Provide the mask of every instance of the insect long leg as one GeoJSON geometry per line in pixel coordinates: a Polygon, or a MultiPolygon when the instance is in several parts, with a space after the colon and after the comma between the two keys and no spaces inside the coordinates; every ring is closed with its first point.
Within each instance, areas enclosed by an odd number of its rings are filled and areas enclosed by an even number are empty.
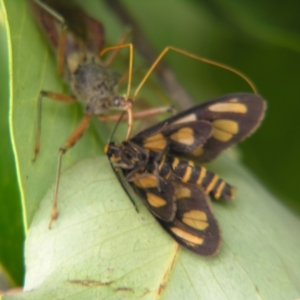
{"type": "Polygon", "coordinates": [[[231,67],[225,65],[193,54],[178,48],[171,46],[169,46],[164,49],[153,63],[135,91],[133,97],[133,102],[145,82],[151,74],[154,69],[162,59],[167,53],[167,52],[171,50],[181,54],[197,60],[206,63],[222,68],[231,72],[237,75],[243,79],[250,87],[253,91],[255,93],[257,93],[254,85],[248,77],[237,70],[231,67]]]}
{"type": "MultiPolygon", "coordinates": [[[[126,100],[128,100],[130,96],[131,85],[132,81],[133,58],[133,45],[132,43],[128,43],[126,44],[122,44],[105,48],[101,51],[100,56],[101,56],[108,51],[116,49],[120,49],[128,47],[129,49],[129,62],[128,83],[126,96],[126,100]]],[[[128,140],[130,135],[132,131],[133,125],[133,117],[132,106],[130,105],[131,106],[127,108],[128,120],[128,129],[127,133],[126,140],[128,140]]]]}
{"type": "Polygon", "coordinates": [[[32,161],[35,161],[40,150],[41,127],[42,119],[42,101],[44,97],[47,97],[57,101],[70,104],[75,102],[74,98],[67,95],[52,92],[46,91],[41,91],[38,98],[38,107],[37,126],[36,139],[34,151],[34,156],[32,161]]]}
{"type": "Polygon", "coordinates": [[[132,43],[128,43],[126,44],[121,44],[109,47],[106,48],[101,51],[100,56],[102,56],[107,52],[111,50],[120,49],[128,47],[129,49],[129,70],[128,83],[126,96],[127,98],[128,99],[130,95],[131,86],[132,78],[133,60],[133,45],[132,43]]]}
{"type": "Polygon", "coordinates": [[[60,24],[61,28],[61,30],[59,34],[58,48],[57,57],[58,58],[57,65],[59,75],[61,76],[63,75],[65,60],[65,59],[66,37],[68,28],[68,26],[63,16],[58,13],[45,3],[39,0],[34,0],[35,3],[48,13],[60,24]]]}
{"type": "MultiPolygon", "coordinates": [[[[114,60],[118,53],[121,48],[118,48],[116,49],[110,53],[109,57],[106,60],[104,64],[106,65],[104,66],[110,66],[111,64],[114,60]]],[[[121,45],[125,44],[125,42],[128,38],[129,34],[130,36],[131,31],[128,30],[121,36],[119,40],[116,44],[117,45],[121,45]]]]}
{"type": "MultiPolygon", "coordinates": [[[[154,116],[168,112],[174,113],[174,108],[171,106],[164,106],[162,107],[156,107],[143,110],[135,112],[133,112],[132,117],[134,119],[142,119],[154,116]]],[[[114,114],[110,115],[98,116],[98,119],[103,122],[107,122],[109,121],[116,122],[120,118],[120,114],[114,114]]],[[[126,113],[122,118],[121,122],[122,121],[128,121],[128,116],[126,113]]]]}
{"type": "Polygon", "coordinates": [[[63,76],[65,60],[65,56],[66,40],[67,30],[67,26],[65,23],[62,27],[60,34],[59,40],[58,53],[58,59],[57,64],[58,72],[60,76],[63,76]]]}
{"type": "Polygon", "coordinates": [[[60,177],[61,171],[62,157],[67,151],[70,148],[80,139],[88,127],[89,124],[91,119],[92,115],[86,114],[85,115],[81,121],[71,135],[67,140],[64,145],[64,146],[59,149],[57,164],[57,168],[55,186],[55,187],[52,210],[50,222],[48,227],[51,228],[51,225],[53,221],[57,218],[58,214],[57,205],[58,193],[60,177]]]}

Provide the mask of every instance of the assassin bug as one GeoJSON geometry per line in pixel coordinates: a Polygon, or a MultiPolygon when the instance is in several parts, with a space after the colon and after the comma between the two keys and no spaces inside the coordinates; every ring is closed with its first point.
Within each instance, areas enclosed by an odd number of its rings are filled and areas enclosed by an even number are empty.
{"type": "Polygon", "coordinates": [[[86,130],[94,114],[102,121],[118,120],[116,115],[104,115],[108,110],[119,109],[127,112],[128,128],[126,140],[130,137],[133,125],[133,119],[148,117],[167,111],[166,107],[155,108],[132,113],[132,104],[143,85],[164,55],[170,50],[180,53],[189,57],[227,69],[245,79],[254,90],[251,82],[241,73],[231,68],[197,56],[174,47],[166,47],[158,57],[145,75],[136,89],[132,97],[130,97],[133,55],[133,47],[131,43],[117,45],[103,49],[103,40],[104,32],[102,24],[88,16],[72,3],[65,0],[47,0],[43,1],[34,0],[30,2],[35,17],[48,38],[53,48],[57,49],[58,71],[68,84],[71,92],[71,96],[59,94],[54,92],[42,91],[38,99],[38,122],[34,160],[35,160],[40,150],[42,100],[45,96],[64,103],[73,103],[78,99],[84,106],[85,113],[83,118],[66,142],[59,150],[57,168],[52,214],[49,227],[58,214],[57,203],[62,157],[80,138],[86,130]],[[130,57],[129,61],[128,84],[126,96],[118,95],[116,91],[120,77],[117,73],[111,70],[108,66],[117,51],[125,46],[129,48],[130,57]],[[106,64],[100,61],[99,56],[113,49],[111,56],[106,64]]]}
{"type": "Polygon", "coordinates": [[[35,161],[40,150],[40,146],[42,115],[42,100],[46,97],[65,103],[73,103],[77,100],[83,104],[84,108],[84,117],[64,144],[64,146],[59,149],[56,180],[51,220],[49,226],[50,227],[53,220],[57,218],[58,213],[57,208],[57,203],[62,157],[66,152],[70,148],[79,140],[88,127],[92,116],[96,115],[100,121],[107,121],[116,119],[113,115],[109,116],[105,116],[106,112],[112,109],[116,109],[127,111],[128,115],[129,128],[132,126],[133,118],[141,118],[165,112],[168,108],[164,107],[150,109],[133,114],[131,105],[132,101],[129,98],[131,84],[133,53],[133,46],[130,44],[124,44],[120,43],[105,63],[100,61],[100,51],[102,51],[104,43],[104,30],[102,24],[87,15],[78,7],[66,0],[47,0],[43,1],[33,0],[29,2],[35,18],[37,22],[45,33],[51,45],[57,51],[57,58],[58,72],[65,80],[68,84],[70,89],[71,95],[66,95],[48,91],[41,91],[38,100],[38,110],[37,131],[33,161],[35,161]],[[118,50],[125,47],[129,47],[130,51],[128,83],[126,96],[118,95],[116,89],[121,78],[119,74],[108,67],[118,50]]]}
{"type": "MultiPolygon", "coordinates": [[[[265,103],[260,96],[254,94],[238,93],[224,96],[206,102],[191,108],[161,122],[139,133],[132,138],[119,144],[111,142],[107,145],[105,151],[115,167],[121,169],[125,178],[142,201],[164,229],[182,246],[199,255],[208,256],[216,254],[220,247],[221,241],[219,226],[213,214],[208,196],[229,201],[234,197],[234,187],[203,167],[194,163],[205,163],[216,157],[224,150],[247,137],[259,126],[264,115],[265,103]]],[[[119,176],[120,182],[124,185],[122,180],[119,176]]]]}

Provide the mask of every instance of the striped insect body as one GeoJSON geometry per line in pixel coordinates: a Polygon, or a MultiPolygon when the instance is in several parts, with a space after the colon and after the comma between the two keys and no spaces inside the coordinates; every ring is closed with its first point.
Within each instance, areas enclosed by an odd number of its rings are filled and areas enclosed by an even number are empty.
{"type": "Polygon", "coordinates": [[[215,174],[200,165],[214,158],[227,148],[242,140],[253,132],[259,125],[264,115],[265,103],[260,96],[253,94],[231,94],[204,103],[182,112],[139,133],[129,140],[118,144],[111,142],[106,146],[106,152],[116,168],[121,168],[124,178],[118,177],[122,185],[124,179],[129,182],[135,192],[164,229],[182,246],[199,255],[211,256],[217,253],[221,244],[221,237],[218,223],[213,213],[209,197],[226,201],[232,200],[234,196],[234,187],[215,174]]]}

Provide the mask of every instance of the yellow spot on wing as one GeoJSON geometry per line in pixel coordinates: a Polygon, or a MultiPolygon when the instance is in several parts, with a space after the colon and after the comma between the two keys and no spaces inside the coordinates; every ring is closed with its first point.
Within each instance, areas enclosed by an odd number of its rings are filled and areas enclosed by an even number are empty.
{"type": "Polygon", "coordinates": [[[225,142],[231,139],[233,135],[238,133],[239,129],[239,124],[232,120],[220,119],[212,122],[213,126],[213,137],[223,142],[225,142]]]}
{"type": "Polygon", "coordinates": [[[190,114],[186,116],[179,119],[172,124],[174,124],[185,123],[193,121],[196,121],[197,119],[197,118],[195,114],[190,114]]]}
{"type": "Polygon", "coordinates": [[[179,143],[187,145],[193,145],[194,143],[194,132],[191,128],[185,127],[184,127],[173,133],[170,137],[173,140],[179,143]]]}
{"type": "Polygon", "coordinates": [[[185,198],[189,198],[191,197],[191,193],[190,189],[182,186],[177,186],[176,189],[176,198],[179,199],[185,198]]]}
{"type": "Polygon", "coordinates": [[[200,145],[192,151],[192,155],[195,156],[201,156],[203,153],[204,152],[203,149],[202,145],[200,145]]]}
{"type": "Polygon", "coordinates": [[[191,210],[183,215],[182,222],[189,226],[199,230],[205,230],[209,225],[209,223],[207,221],[207,216],[205,212],[198,210],[191,210]]]}
{"type": "Polygon", "coordinates": [[[224,131],[228,133],[235,134],[237,134],[239,130],[239,124],[236,122],[232,120],[220,119],[212,122],[214,128],[216,128],[224,131]]]}
{"type": "Polygon", "coordinates": [[[203,244],[204,240],[204,239],[197,236],[191,234],[176,227],[171,227],[170,229],[175,235],[184,240],[188,243],[192,244],[193,245],[199,245],[203,244]]]}
{"type": "Polygon", "coordinates": [[[137,179],[133,181],[136,186],[140,188],[150,188],[157,187],[157,178],[153,175],[151,175],[143,177],[138,178],[140,175],[138,174],[134,177],[138,177],[137,178],[137,179]]]}
{"type": "Polygon", "coordinates": [[[148,192],[146,194],[148,203],[153,207],[161,207],[166,205],[167,204],[166,200],[152,193],[148,192]]]}
{"type": "Polygon", "coordinates": [[[213,137],[218,140],[223,142],[227,142],[228,141],[232,138],[232,134],[228,133],[218,129],[214,128],[213,131],[213,137]]]}
{"type": "Polygon", "coordinates": [[[233,135],[238,133],[239,129],[239,124],[232,120],[220,119],[212,122],[213,124],[213,137],[223,142],[225,142],[231,139],[233,135]]]}
{"type": "Polygon", "coordinates": [[[143,141],[143,146],[148,149],[156,151],[158,151],[162,150],[166,147],[167,143],[167,142],[163,134],[159,133],[157,134],[152,136],[148,138],[143,141]]]}
{"type": "Polygon", "coordinates": [[[233,99],[228,103],[229,102],[221,103],[217,103],[213,104],[208,107],[208,110],[215,112],[225,112],[238,113],[245,114],[247,111],[247,107],[245,104],[236,102],[237,99],[233,99]]]}

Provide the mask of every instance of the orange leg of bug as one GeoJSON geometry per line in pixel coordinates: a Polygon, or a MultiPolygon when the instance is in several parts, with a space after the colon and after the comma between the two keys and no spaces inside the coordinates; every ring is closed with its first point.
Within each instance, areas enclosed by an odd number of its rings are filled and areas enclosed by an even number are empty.
{"type": "MultiPolygon", "coordinates": [[[[233,68],[223,64],[195,55],[186,51],[172,46],[169,46],[164,49],[153,63],[136,89],[134,93],[131,101],[134,102],[140,90],[155,68],[159,63],[162,59],[170,50],[205,63],[206,63],[222,68],[231,72],[242,78],[250,87],[254,93],[257,93],[256,89],[254,85],[249,78],[237,70],[233,68]]],[[[128,85],[126,99],[129,99],[132,73],[133,46],[130,42],[129,44],[118,45],[106,48],[100,53],[100,57],[105,53],[110,50],[121,49],[121,48],[130,47],[129,75],[128,85]]],[[[133,116],[137,116],[132,112],[132,106],[127,109],[128,117],[127,115],[128,121],[128,129],[126,139],[127,141],[129,138],[132,130],[133,124],[133,116]]],[[[115,117],[109,117],[101,120],[115,120],[115,117]]],[[[141,116],[147,116],[147,114],[141,113],[141,116]]]]}
{"type": "MultiPolygon", "coordinates": [[[[106,65],[104,66],[110,66],[113,61],[117,55],[118,53],[123,47],[118,47],[120,48],[117,48],[113,51],[110,54],[106,59],[104,64],[106,65]]],[[[117,45],[124,45],[126,40],[128,39],[128,35],[129,36],[131,31],[127,31],[121,36],[119,40],[116,44],[117,45]]]]}
{"type": "Polygon", "coordinates": [[[57,101],[70,104],[75,102],[75,99],[69,96],[62,94],[46,91],[41,91],[39,95],[38,102],[38,108],[37,127],[36,140],[35,144],[33,161],[35,161],[40,150],[40,142],[41,132],[42,114],[42,101],[44,97],[47,97],[57,101]]]}
{"type": "Polygon", "coordinates": [[[67,26],[64,24],[62,27],[60,34],[59,40],[58,53],[58,59],[57,63],[58,71],[59,76],[62,77],[63,75],[65,64],[65,60],[66,42],[67,26]]]}
{"type": "Polygon", "coordinates": [[[67,29],[68,27],[66,23],[64,18],[58,13],[45,3],[41,1],[35,0],[35,3],[50,14],[59,24],[60,22],[61,29],[59,38],[57,59],[58,57],[57,66],[59,75],[61,76],[63,75],[65,60],[65,53],[66,39],[67,29]]]}
{"type": "MultiPolygon", "coordinates": [[[[173,107],[171,106],[164,106],[160,107],[156,107],[143,110],[135,112],[133,112],[132,117],[132,119],[141,119],[148,118],[162,114],[167,112],[171,112],[171,113],[175,111],[173,107]]],[[[98,119],[102,122],[111,122],[109,121],[115,122],[119,120],[120,116],[120,114],[111,114],[113,115],[102,116],[98,116],[98,119]]],[[[128,121],[128,115],[124,115],[121,121],[128,121]]]]}
{"type": "Polygon", "coordinates": [[[59,184],[61,171],[62,157],[67,151],[69,149],[80,139],[88,127],[92,116],[93,115],[85,114],[83,118],[71,135],[67,140],[64,145],[64,146],[59,149],[58,157],[57,162],[57,169],[55,185],[55,189],[54,193],[52,210],[51,215],[51,217],[48,228],[50,229],[53,221],[57,218],[58,214],[57,204],[58,194],[59,184]]]}
{"type": "MultiPolygon", "coordinates": [[[[133,45],[132,43],[129,43],[125,44],[121,44],[109,47],[106,48],[101,51],[100,56],[101,56],[108,51],[125,48],[129,47],[129,65],[128,78],[128,82],[126,96],[126,100],[128,100],[130,96],[131,85],[132,81],[133,58],[133,45]]],[[[133,118],[132,105],[128,105],[126,109],[128,116],[128,129],[127,133],[126,140],[129,139],[133,126],[133,118]]]]}

